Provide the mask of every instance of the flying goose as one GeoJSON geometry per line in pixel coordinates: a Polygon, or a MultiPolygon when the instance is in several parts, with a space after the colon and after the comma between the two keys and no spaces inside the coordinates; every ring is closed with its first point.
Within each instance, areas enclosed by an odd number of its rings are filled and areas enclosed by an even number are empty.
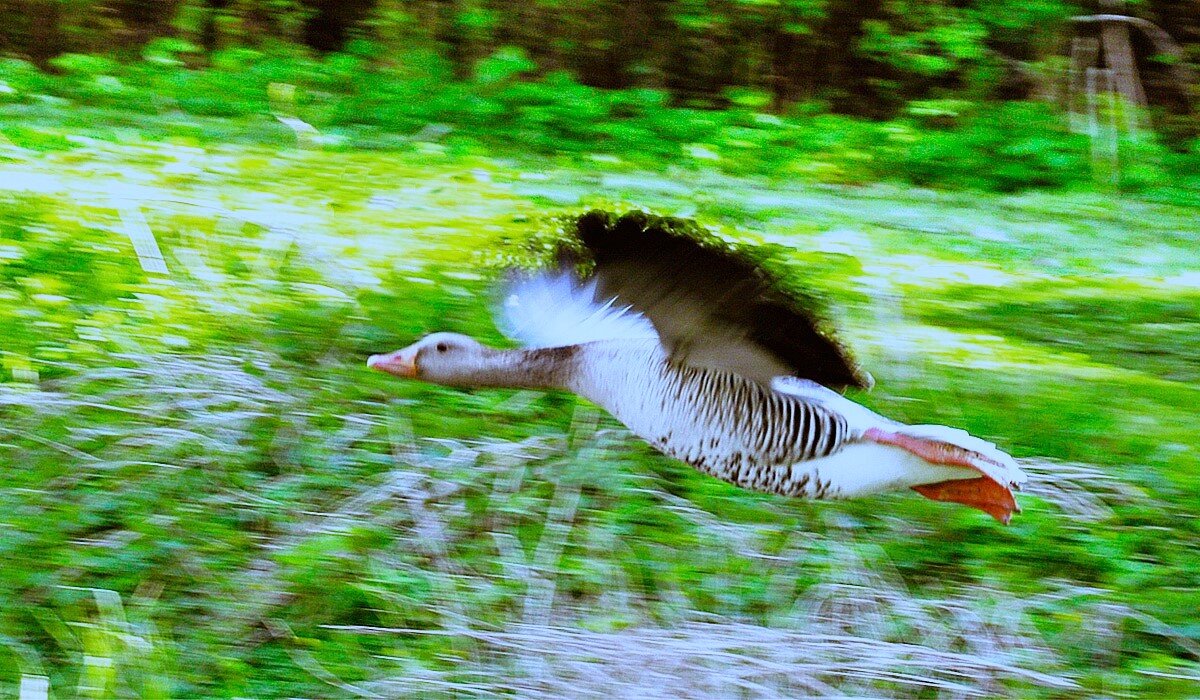
{"type": "Polygon", "coordinates": [[[465,335],[436,332],[401,350],[369,357],[368,366],[394,375],[452,386],[570,390],[602,406],[653,447],[710,475],[745,488],[810,499],[852,498],[909,487],[929,499],[955,502],[980,509],[1006,525],[1018,506],[1011,491],[1026,479],[1012,458],[989,443],[949,426],[900,424],[838,394],[849,387],[868,389],[873,381],[823,329],[803,297],[791,291],[753,255],[723,244],[688,222],[635,212],[618,217],[596,210],[580,217],[560,253],[571,265],[514,280],[498,312],[498,324],[525,347],[505,350],[488,347],[465,335]]]}

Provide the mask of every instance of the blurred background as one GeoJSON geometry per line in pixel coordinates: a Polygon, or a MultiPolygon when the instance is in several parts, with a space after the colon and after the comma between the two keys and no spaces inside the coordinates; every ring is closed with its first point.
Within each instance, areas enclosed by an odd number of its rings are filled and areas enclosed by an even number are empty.
{"type": "Polygon", "coordinates": [[[412,0],[0,0],[0,697],[1063,697],[1196,697],[1200,691],[1200,481],[1196,410],[1200,402],[1200,2],[729,0],[412,0]],[[794,275],[812,288],[878,385],[855,399],[904,422],[958,425],[1016,455],[1034,479],[1010,528],[979,512],[902,494],[846,503],[810,503],[741,491],[660,456],[591,404],[563,394],[496,390],[467,392],[400,381],[365,369],[365,357],[444,329],[504,344],[489,315],[502,267],[538,259],[561,217],[594,207],[693,217],[726,238],[787,246],[794,275]]]}

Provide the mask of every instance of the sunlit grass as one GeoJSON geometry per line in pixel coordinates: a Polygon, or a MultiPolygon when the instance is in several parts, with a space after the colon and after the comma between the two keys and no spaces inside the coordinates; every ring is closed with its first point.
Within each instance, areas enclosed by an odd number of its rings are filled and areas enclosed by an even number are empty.
{"type": "Polygon", "coordinates": [[[1080,194],[1003,197],[912,191],[889,185],[844,190],[702,172],[693,176],[586,169],[438,152],[360,153],[191,144],[83,142],[59,151],[14,156],[0,171],[1,454],[6,463],[3,509],[0,679],[9,694],[47,675],[54,695],[231,695],[622,694],[650,683],[679,694],[931,696],[1185,694],[1197,673],[1200,535],[1196,525],[1196,287],[1177,283],[1200,266],[1195,211],[1080,194]],[[787,245],[879,383],[864,402],[899,419],[960,425],[1031,461],[1036,479],[1010,529],[973,512],[903,494],[844,504],[814,504],[743,492],[656,455],[608,417],[568,396],[506,391],[464,392],[396,381],[365,369],[364,357],[437,329],[467,332],[495,341],[489,285],[496,248],[547,225],[546,217],[598,205],[691,215],[732,235],[787,245]],[[145,270],[120,211],[140,210],[163,255],[168,273],[145,270]]]}

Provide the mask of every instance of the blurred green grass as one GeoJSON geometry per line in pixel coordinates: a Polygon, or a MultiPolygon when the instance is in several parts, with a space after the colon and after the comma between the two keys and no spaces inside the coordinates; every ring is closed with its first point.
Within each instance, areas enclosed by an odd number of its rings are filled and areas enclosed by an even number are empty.
{"type": "Polygon", "coordinates": [[[1196,209],[1090,192],[997,195],[919,190],[897,185],[839,187],[693,168],[685,173],[586,159],[566,163],[426,146],[389,151],[324,150],[158,137],[93,140],[48,122],[38,137],[66,145],[33,153],[12,149],[0,167],[0,338],[0,454],[5,457],[0,582],[0,694],[15,695],[21,678],[48,675],[55,696],[340,696],[629,691],[660,666],[695,684],[678,692],[733,692],[924,697],[966,695],[1186,697],[1199,673],[1200,548],[1195,409],[1200,288],[1196,209]],[[364,357],[442,329],[502,342],[488,315],[499,250],[551,225],[548,218],[598,205],[695,217],[728,235],[785,245],[879,383],[862,401],[901,420],[959,425],[1033,462],[1038,480],[1009,529],[978,513],[905,495],[819,505],[740,491],[657,455],[609,418],[568,396],[506,391],[464,392],[394,380],[366,370],[364,357]],[[142,211],[171,269],[166,277],[142,271],[120,210],[142,211]],[[878,655],[861,659],[829,639],[871,639],[878,655]],[[622,649],[645,647],[662,657],[639,667],[622,649]],[[812,665],[781,656],[777,645],[808,649],[812,665]]]}

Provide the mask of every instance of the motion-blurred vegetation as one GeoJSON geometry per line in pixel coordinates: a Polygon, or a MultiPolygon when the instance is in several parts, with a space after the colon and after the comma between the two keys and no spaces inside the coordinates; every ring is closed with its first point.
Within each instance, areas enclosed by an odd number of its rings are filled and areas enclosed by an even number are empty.
{"type": "MultiPolygon", "coordinates": [[[[0,66],[0,129],[14,143],[40,149],[57,146],[39,127],[49,119],[78,131],[114,134],[131,127],[166,136],[264,139],[276,114],[313,128],[327,148],[398,148],[417,140],[437,140],[459,152],[568,157],[610,155],[647,168],[666,164],[847,184],[899,179],[921,186],[1013,191],[1034,187],[1090,187],[1094,176],[1088,137],[1069,132],[1054,102],[1065,101],[1066,43],[1073,30],[1068,18],[1086,8],[1058,0],[966,4],[931,2],[856,3],[831,0],[609,3],[333,2],[119,2],[55,0],[7,7],[9,59],[0,66]],[[178,117],[238,117],[236,125],[178,117]]],[[[1126,138],[1121,145],[1121,188],[1127,191],[1200,190],[1200,120],[1195,118],[1195,89],[1167,80],[1173,62],[1134,41],[1156,131],[1126,138]]],[[[1175,30],[1190,57],[1200,50],[1200,4],[1148,3],[1149,15],[1175,30]]]]}
{"type": "MultiPolygon", "coordinates": [[[[109,0],[5,0],[0,42],[7,53],[24,55],[43,67],[60,54],[106,54],[131,58],[146,54],[183,53],[178,58],[192,67],[214,64],[222,51],[247,48],[275,53],[282,45],[328,54],[340,52],[369,57],[371,64],[428,71],[436,62],[436,78],[496,77],[496,66],[481,71],[481,63],[507,48],[529,57],[521,69],[540,75],[568,71],[583,85],[611,89],[647,88],[667,91],[674,100],[697,105],[770,104],[776,111],[789,104],[816,99],[827,101],[836,112],[873,117],[896,116],[908,102],[953,94],[957,99],[1027,99],[1057,92],[1056,62],[1067,52],[1073,17],[1093,12],[1122,11],[1125,2],[1054,0],[944,2],[939,0],[648,0],[643,2],[531,0],[109,0]]],[[[1200,4],[1195,0],[1140,0],[1129,3],[1130,11],[1165,28],[1185,48],[1183,59],[1194,61],[1200,37],[1200,4]]],[[[1171,78],[1169,62],[1145,36],[1136,36],[1134,49],[1153,102],[1181,115],[1189,113],[1189,95],[1171,78]]]]}
{"type": "MultiPolygon", "coordinates": [[[[1089,140],[1073,133],[1033,76],[1052,74],[1067,16],[1092,9],[1067,3],[806,2],[489,3],[115,2],[1,2],[0,135],[0,697],[542,696],[1192,697],[1200,680],[1200,488],[1195,409],[1200,402],[1199,156],[1190,104],[1168,106],[1147,67],[1155,130],[1123,143],[1119,189],[1094,179],[1089,140]],[[364,357],[442,329],[503,343],[488,317],[497,259],[557,215],[598,205],[694,217],[727,235],[785,245],[879,384],[860,400],[901,420],[959,425],[1014,452],[1036,477],[1009,529],[975,512],[902,494],[859,502],[813,504],[740,491],[657,455],[587,403],[553,393],[454,390],[399,381],[366,370],[364,357]]],[[[1140,2],[1134,9],[1170,28],[1195,56],[1197,3],[1140,2]]]]}

